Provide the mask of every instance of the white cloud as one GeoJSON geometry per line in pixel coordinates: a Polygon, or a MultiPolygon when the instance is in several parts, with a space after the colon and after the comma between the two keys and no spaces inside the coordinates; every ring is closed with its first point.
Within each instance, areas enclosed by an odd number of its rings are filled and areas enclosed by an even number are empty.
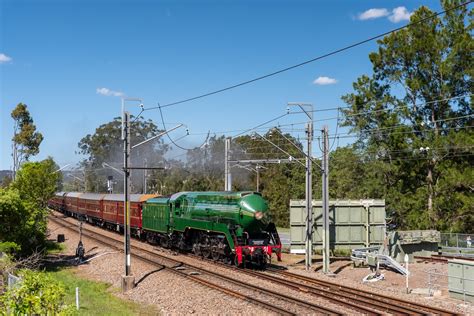
{"type": "Polygon", "coordinates": [[[97,94],[99,94],[107,96],[122,97],[126,95],[122,92],[118,91],[114,91],[107,88],[97,88],[96,90],[97,94]]]}
{"type": "Polygon", "coordinates": [[[373,8],[368,10],[358,15],[358,19],[361,20],[366,20],[379,18],[387,16],[390,14],[388,10],[385,8],[373,8]]]}
{"type": "Polygon", "coordinates": [[[313,81],[313,84],[320,85],[325,85],[336,84],[337,82],[337,80],[336,79],[325,76],[321,76],[319,77],[313,81]]]}
{"type": "Polygon", "coordinates": [[[0,64],[9,62],[13,59],[12,58],[2,53],[0,53],[0,64]]]}
{"type": "Polygon", "coordinates": [[[412,15],[412,12],[410,12],[403,6],[399,6],[401,7],[394,8],[392,11],[392,13],[388,18],[391,22],[396,23],[397,23],[404,20],[409,20],[411,15],[412,15]]]}

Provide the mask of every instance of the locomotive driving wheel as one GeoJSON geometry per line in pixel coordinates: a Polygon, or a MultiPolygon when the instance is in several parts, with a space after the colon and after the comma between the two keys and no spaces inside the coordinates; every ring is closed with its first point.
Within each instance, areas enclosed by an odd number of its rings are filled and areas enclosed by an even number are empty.
{"type": "Polygon", "coordinates": [[[210,258],[211,254],[211,244],[209,238],[206,234],[201,234],[200,243],[200,247],[202,256],[207,259],[208,258],[210,258]]]}
{"type": "Polygon", "coordinates": [[[220,251],[220,244],[218,239],[212,239],[211,244],[211,256],[214,261],[218,261],[219,260],[221,256],[220,251]]]}
{"type": "Polygon", "coordinates": [[[211,255],[211,251],[210,244],[208,243],[204,244],[206,245],[202,245],[204,246],[201,250],[202,256],[207,259],[208,257],[209,259],[211,255]]]}
{"type": "Polygon", "coordinates": [[[192,249],[193,253],[197,256],[201,256],[202,255],[200,247],[200,244],[198,242],[194,242],[196,243],[193,243],[192,249]]]}

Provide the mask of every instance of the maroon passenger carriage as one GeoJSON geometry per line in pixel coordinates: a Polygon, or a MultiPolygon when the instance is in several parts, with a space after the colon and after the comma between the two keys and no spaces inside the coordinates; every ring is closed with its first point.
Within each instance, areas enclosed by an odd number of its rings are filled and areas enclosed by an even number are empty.
{"type": "MultiPolygon", "coordinates": [[[[123,229],[124,219],[124,209],[123,194],[101,194],[73,192],[58,192],[48,203],[49,207],[70,216],[83,219],[93,224],[106,227],[110,229],[119,231],[123,229]]],[[[132,234],[140,236],[142,231],[142,207],[144,202],[149,199],[158,196],[151,194],[130,194],[130,226],[132,234]]]]}

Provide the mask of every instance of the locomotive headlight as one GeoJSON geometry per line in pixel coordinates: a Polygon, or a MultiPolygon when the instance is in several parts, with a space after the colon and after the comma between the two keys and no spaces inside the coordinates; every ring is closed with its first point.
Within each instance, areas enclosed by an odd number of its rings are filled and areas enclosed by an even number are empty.
{"type": "Polygon", "coordinates": [[[264,213],[259,211],[255,213],[255,217],[257,220],[261,220],[264,216],[264,213]]]}

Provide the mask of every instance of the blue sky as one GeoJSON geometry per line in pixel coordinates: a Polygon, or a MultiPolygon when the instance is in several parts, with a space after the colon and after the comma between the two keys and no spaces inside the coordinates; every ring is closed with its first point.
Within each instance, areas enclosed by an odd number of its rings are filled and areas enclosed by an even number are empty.
{"type": "MultiPolygon", "coordinates": [[[[0,119],[1,138],[0,169],[9,169],[11,165],[12,109],[20,102],[27,104],[39,131],[45,135],[40,154],[32,160],[53,156],[60,165],[76,162],[81,158],[75,153],[79,139],[120,114],[120,95],[142,98],[146,107],[178,101],[256,77],[289,66],[405,24],[410,12],[424,4],[437,12],[441,5],[436,1],[181,1],[82,1],[0,0],[0,119]]],[[[164,116],[170,127],[179,122],[187,124],[191,134],[246,129],[284,113],[287,102],[300,101],[313,103],[315,109],[343,106],[340,96],[351,92],[352,82],[362,74],[372,72],[368,54],[378,46],[372,42],[328,58],[255,83],[216,95],[164,109],[164,116]]],[[[178,142],[187,148],[202,143],[206,135],[192,135],[178,142]]],[[[280,120],[280,125],[305,121],[304,115],[291,115],[280,120]]],[[[336,120],[315,123],[315,130],[319,130],[324,123],[329,125],[330,133],[335,131],[336,120]]],[[[150,110],[145,116],[159,123],[159,112],[150,110]]],[[[315,113],[315,119],[334,117],[336,112],[315,113]]],[[[135,115],[140,111],[132,102],[127,108],[135,115]]],[[[182,135],[184,130],[171,134],[176,138],[182,135]]],[[[317,145],[314,154],[320,154],[317,145]]]]}

